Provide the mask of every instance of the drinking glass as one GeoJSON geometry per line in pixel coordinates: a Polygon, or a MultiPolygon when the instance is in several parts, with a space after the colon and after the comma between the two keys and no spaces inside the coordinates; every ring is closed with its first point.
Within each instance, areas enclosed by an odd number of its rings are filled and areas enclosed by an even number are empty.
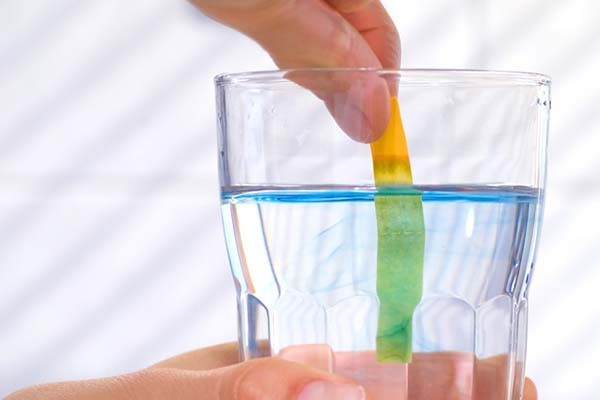
{"type": "Polygon", "coordinates": [[[528,294],[538,245],[544,194],[548,122],[550,106],[550,79],[543,74],[497,71],[449,70],[304,69],[218,75],[216,79],[219,163],[223,222],[228,254],[237,294],[240,351],[243,361],[259,357],[282,357],[354,379],[364,387],[370,399],[441,399],[516,400],[522,397],[527,335],[528,294]],[[411,317],[410,362],[381,361],[377,354],[377,334],[382,298],[378,291],[378,242],[376,196],[399,198],[418,195],[422,202],[424,225],[424,256],[420,299],[411,317]],[[380,187],[375,184],[369,141],[389,122],[391,96],[397,97],[409,149],[413,183],[380,187]]]}

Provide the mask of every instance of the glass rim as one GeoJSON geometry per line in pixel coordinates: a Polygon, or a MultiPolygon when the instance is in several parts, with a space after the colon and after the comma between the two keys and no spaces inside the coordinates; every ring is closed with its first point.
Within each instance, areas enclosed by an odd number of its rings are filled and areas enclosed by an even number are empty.
{"type": "Polygon", "coordinates": [[[222,73],[215,76],[214,81],[217,87],[223,86],[266,85],[285,82],[290,82],[284,75],[293,72],[307,72],[316,74],[338,72],[364,72],[375,73],[384,77],[399,77],[402,85],[419,85],[423,86],[434,85],[459,85],[463,84],[487,86],[491,83],[502,86],[551,86],[552,78],[548,75],[542,73],[518,71],[483,69],[437,69],[417,68],[395,69],[360,68],[298,68],[296,69],[268,70],[227,73],[222,73]]]}

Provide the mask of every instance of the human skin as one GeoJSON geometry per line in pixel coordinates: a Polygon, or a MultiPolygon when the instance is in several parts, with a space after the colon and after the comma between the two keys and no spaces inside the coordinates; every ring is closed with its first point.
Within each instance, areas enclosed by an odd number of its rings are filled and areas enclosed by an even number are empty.
{"type": "MultiPolygon", "coordinates": [[[[266,50],[280,69],[315,68],[338,68],[359,67],[381,69],[398,69],[400,64],[400,39],[394,23],[379,0],[189,0],[210,17],[241,32],[254,40],[266,50]]],[[[359,142],[369,143],[377,139],[383,132],[388,123],[390,111],[389,98],[394,89],[390,83],[374,74],[351,74],[347,72],[338,74],[337,79],[318,79],[315,75],[295,71],[289,78],[310,89],[323,100],[339,125],[350,137],[359,142]],[[323,87],[323,82],[332,85],[323,87]],[[345,91],[345,82],[349,88],[345,91]]]]}
{"type": "MultiPolygon", "coordinates": [[[[288,349],[278,357],[258,359],[240,363],[236,344],[224,344],[203,349],[177,356],[140,371],[120,376],[82,381],[51,383],[27,388],[8,396],[5,400],[98,400],[103,399],[124,400],[153,399],[188,400],[310,400],[315,399],[380,400],[397,389],[389,388],[386,378],[407,366],[397,364],[385,366],[373,364],[369,353],[339,353],[334,355],[337,365],[334,374],[322,366],[322,355],[309,348],[288,349]],[[359,374],[360,368],[367,368],[372,373],[365,378],[359,374]]],[[[209,16],[253,38],[270,54],[278,67],[285,69],[324,67],[331,68],[360,67],[397,69],[400,64],[400,41],[396,28],[379,0],[190,0],[209,16]]],[[[295,80],[314,91],[323,99],[344,131],[354,139],[363,142],[373,142],[382,132],[387,124],[389,88],[376,81],[367,83],[363,93],[349,93],[341,105],[327,96],[327,87],[316,91],[314,83],[302,76],[294,76],[295,80]],[[358,121],[351,113],[338,111],[347,109],[345,100],[357,109],[358,121]]],[[[412,382],[406,395],[411,399],[426,394],[428,399],[449,398],[444,388],[464,374],[457,373],[472,367],[474,358],[465,354],[440,353],[431,355],[415,355],[413,371],[407,375],[412,382]]],[[[475,389],[475,395],[488,396],[494,382],[502,382],[503,358],[481,360],[481,382],[475,389]]],[[[534,383],[527,379],[524,389],[524,400],[537,400],[534,383]]],[[[453,399],[462,399],[460,392],[453,399]]]]}
{"type": "MultiPolygon", "coordinates": [[[[473,393],[461,393],[460,386],[464,379],[460,372],[463,366],[471,367],[472,356],[462,353],[439,353],[415,355],[415,370],[407,375],[411,383],[408,392],[389,386],[390,378],[400,383],[395,376],[401,376],[405,364],[376,365],[371,353],[333,353],[337,371],[348,377],[330,373],[325,371],[330,363],[331,352],[317,346],[298,346],[284,350],[279,356],[240,362],[237,344],[230,343],[201,349],[174,357],[134,373],[102,379],[45,384],[24,389],[8,396],[5,400],[140,400],[264,400],[268,399],[279,400],[389,400],[443,399],[462,400],[494,400],[500,396],[490,397],[490,387],[484,387],[495,380],[490,378],[504,370],[502,358],[493,358],[481,361],[487,366],[481,371],[485,375],[473,393]],[[359,377],[360,368],[371,372],[359,377]],[[457,392],[450,395],[448,391],[458,387],[457,392]],[[349,376],[362,381],[362,387],[349,376]],[[454,386],[448,389],[448,382],[455,382],[454,386]]],[[[524,390],[524,400],[537,400],[537,394],[531,381],[527,379],[524,390]]]]}

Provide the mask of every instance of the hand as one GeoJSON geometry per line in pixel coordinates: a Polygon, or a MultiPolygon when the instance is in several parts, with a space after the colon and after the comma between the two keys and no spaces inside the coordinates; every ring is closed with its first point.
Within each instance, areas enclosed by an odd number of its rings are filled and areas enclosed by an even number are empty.
{"type": "MultiPolygon", "coordinates": [[[[277,66],[283,69],[325,67],[363,67],[397,69],[400,64],[400,39],[394,24],[379,0],[190,0],[209,16],[245,34],[255,40],[271,55],[277,66]]],[[[342,129],[352,138],[361,142],[371,142],[378,138],[385,128],[389,118],[389,92],[395,90],[387,82],[376,75],[339,73],[338,79],[324,79],[317,82],[311,81],[311,75],[288,77],[308,88],[324,100],[330,111],[342,129]]]]}
{"type": "Polygon", "coordinates": [[[239,364],[237,346],[233,344],[226,344],[203,349],[178,356],[141,371],[135,373],[109,378],[84,381],[46,384],[25,389],[9,396],[4,400],[139,400],[236,400],[297,399],[301,400],[324,399],[361,399],[362,389],[348,379],[278,358],[270,358],[258,359],[239,364]]]}
{"type": "MultiPolygon", "coordinates": [[[[290,348],[281,354],[290,361],[279,357],[265,358],[239,363],[237,345],[225,344],[199,350],[174,357],[139,372],[116,377],[84,381],[46,384],[24,389],[9,396],[4,400],[94,400],[98,399],[127,400],[141,399],[148,400],[168,399],[173,400],[283,400],[342,399],[347,400],[360,399],[381,400],[389,388],[382,387],[379,381],[394,370],[405,366],[396,364],[380,365],[377,369],[356,362],[368,362],[368,353],[336,353],[336,366],[349,376],[356,375],[358,370],[369,367],[370,376],[362,376],[362,387],[348,378],[324,372],[322,361],[315,358],[314,346],[290,348]],[[289,360],[307,362],[321,367],[315,369],[289,360]]],[[[418,387],[428,387],[428,399],[447,398],[447,393],[437,393],[430,390],[451,377],[455,369],[445,372],[444,368],[462,362],[460,356],[455,357],[447,353],[442,353],[443,360],[436,359],[437,355],[423,355],[420,365],[415,357],[416,372],[409,375],[409,379],[420,379],[411,383],[418,387]],[[424,367],[434,365],[435,371],[424,367]]],[[[524,400],[536,400],[537,396],[532,381],[526,380],[524,400]]],[[[489,388],[482,387],[476,393],[489,395],[489,388]]],[[[458,395],[452,399],[470,399],[469,395],[458,395]]],[[[493,370],[498,361],[491,361],[488,365],[493,370]]],[[[409,399],[414,400],[412,392],[409,399]]],[[[489,400],[495,397],[484,397],[489,400]]]]}
{"type": "Polygon", "coordinates": [[[269,53],[277,65],[282,69],[297,68],[326,67],[330,68],[343,67],[398,68],[400,60],[400,40],[394,24],[379,0],[191,0],[196,5],[206,14],[254,39],[269,53]]]}

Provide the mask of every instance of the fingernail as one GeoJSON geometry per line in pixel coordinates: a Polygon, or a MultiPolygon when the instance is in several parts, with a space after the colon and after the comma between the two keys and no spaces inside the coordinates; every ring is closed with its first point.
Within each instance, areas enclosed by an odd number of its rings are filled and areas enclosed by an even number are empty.
{"type": "Polygon", "coordinates": [[[344,384],[325,381],[316,381],[305,386],[298,397],[298,400],[365,400],[365,394],[364,389],[360,386],[352,384],[344,384]]]}

